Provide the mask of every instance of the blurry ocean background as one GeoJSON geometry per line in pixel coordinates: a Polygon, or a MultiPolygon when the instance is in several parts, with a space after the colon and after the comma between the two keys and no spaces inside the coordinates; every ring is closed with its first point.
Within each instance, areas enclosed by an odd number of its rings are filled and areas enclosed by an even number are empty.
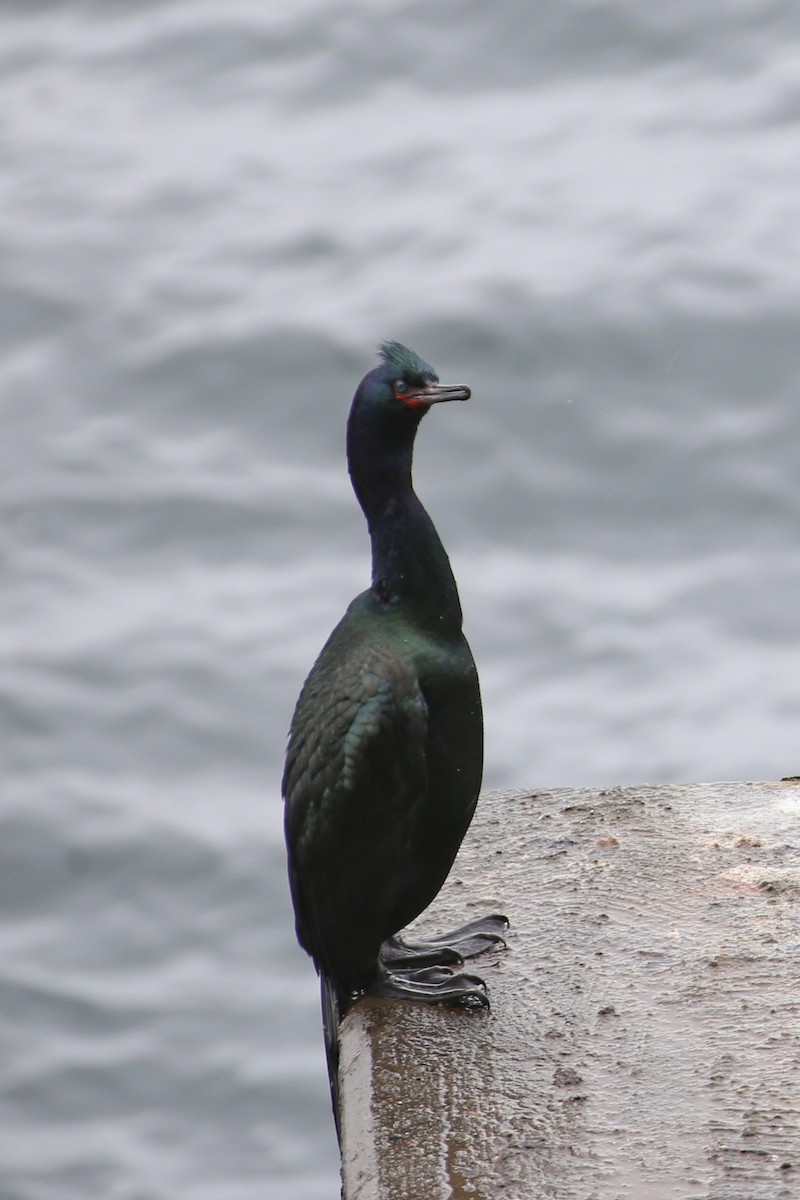
{"type": "Polygon", "coordinates": [[[488,788],[778,777],[800,771],[800,8],[790,0],[542,0],[440,0],[230,0],[6,0],[0,15],[0,476],[2,783],[0,794],[0,1200],[325,1200],[338,1196],[338,1162],[323,1064],[316,976],[296,944],[285,879],[279,786],[286,731],[299,685],[330,629],[368,578],[368,541],[343,464],[344,425],[352,392],[384,337],[406,341],[474,399],[430,414],[419,438],[415,480],[451,554],[485,695],[488,788]]]}

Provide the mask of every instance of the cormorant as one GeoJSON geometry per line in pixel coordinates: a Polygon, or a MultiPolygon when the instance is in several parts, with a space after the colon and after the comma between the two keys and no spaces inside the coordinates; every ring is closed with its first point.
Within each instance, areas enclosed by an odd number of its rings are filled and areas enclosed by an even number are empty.
{"type": "Polygon", "coordinates": [[[323,981],[323,1007],[330,1062],[332,1027],[358,995],[367,992],[406,1000],[489,1005],[482,979],[452,971],[451,966],[501,940],[506,918],[495,914],[428,943],[404,941],[394,935],[427,908],[444,882],[474,813],[482,776],[483,723],[477,670],[462,631],[462,611],[449,560],[432,522],[412,488],[413,443],[421,419],[434,403],[469,399],[468,387],[441,385],[432,366],[393,340],[380,347],[381,364],[366,375],[355,393],[347,427],[347,458],[353,489],[367,519],[372,549],[372,583],[351,604],[328,640],[304,684],[292,721],[283,784],[290,883],[299,942],[312,957],[323,981]]]}

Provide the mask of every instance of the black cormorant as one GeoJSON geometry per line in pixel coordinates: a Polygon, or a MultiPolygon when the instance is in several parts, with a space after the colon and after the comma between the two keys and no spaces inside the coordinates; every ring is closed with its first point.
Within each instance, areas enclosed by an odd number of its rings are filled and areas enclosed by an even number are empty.
{"type": "Polygon", "coordinates": [[[426,908],[440,890],[472,818],[482,777],[483,727],[478,675],[462,629],[462,611],[449,560],[432,522],[412,488],[413,443],[421,419],[434,403],[469,399],[468,387],[441,385],[433,368],[397,341],[382,345],[380,365],[366,375],[355,393],[347,428],[347,457],[353,488],[367,519],[372,547],[372,583],[352,603],[331,635],[304,684],[293,717],[283,783],[290,882],[299,941],[313,959],[322,979],[326,1026],[344,1011],[363,992],[415,1001],[488,1004],[484,983],[478,977],[452,971],[452,965],[501,940],[506,919],[496,914],[426,943],[404,941],[395,935],[426,908]]]}

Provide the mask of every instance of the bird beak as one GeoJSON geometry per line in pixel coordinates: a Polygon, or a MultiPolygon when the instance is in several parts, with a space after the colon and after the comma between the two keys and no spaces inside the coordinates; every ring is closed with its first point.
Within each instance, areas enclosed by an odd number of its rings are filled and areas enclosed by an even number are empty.
{"type": "Polygon", "coordinates": [[[471,392],[469,388],[463,385],[444,385],[437,383],[430,383],[413,393],[413,398],[418,404],[431,405],[435,403],[451,401],[465,401],[470,398],[471,392]]]}

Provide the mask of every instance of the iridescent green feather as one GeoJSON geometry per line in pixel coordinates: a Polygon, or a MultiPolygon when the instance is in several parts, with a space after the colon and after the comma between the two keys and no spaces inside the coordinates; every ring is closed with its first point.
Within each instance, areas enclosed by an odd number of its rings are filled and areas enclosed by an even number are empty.
{"type": "Polygon", "coordinates": [[[420,383],[438,381],[438,376],[434,369],[424,360],[419,357],[415,352],[396,341],[384,341],[379,348],[379,354],[386,365],[396,369],[401,377],[411,382],[420,383]]]}

